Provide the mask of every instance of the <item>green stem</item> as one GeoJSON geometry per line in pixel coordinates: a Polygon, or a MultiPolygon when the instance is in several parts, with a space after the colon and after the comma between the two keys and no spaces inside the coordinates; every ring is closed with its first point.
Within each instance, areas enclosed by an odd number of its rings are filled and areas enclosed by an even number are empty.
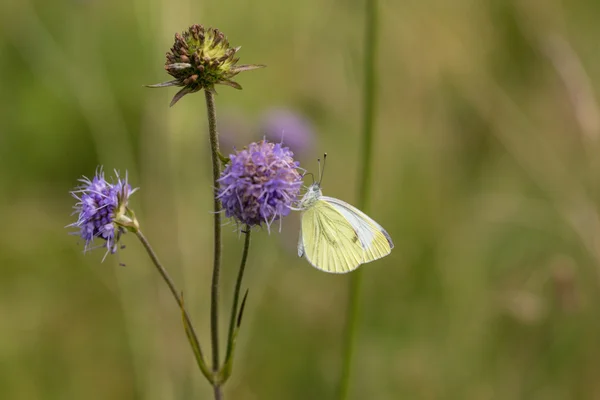
{"type": "MultiPolygon", "coordinates": [[[[366,5],[364,41],[364,56],[363,117],[361,152],[359,156],[358,175],[358,201],[357,206],[364,211],[367,211],[371,184],[372,155],[376,102],[376,64],[378,53],[378,38],[377,34],[378,8],[377,0],[366,0],[366,5]]],[[[362,280],[362,270],[360,269],[352,273],[348,294],[345,333],[343,345],[343,355],[342,368],[338,396],[338,400],[346,400],[348,397],[354,353],[354,345],[356,334],[360,300],[360,292],[362,280]]]]}
{"type": "MultiPolygon", "coordinates": [[[[185,309],[178,290],[166,270],[162,265],[153,249],[148,241],[141,231],[138,228],[136,235],[146,250],[157,270],[169,288],[175,300],[181,309],[183,310],[186,321],[191,333],[193,343],[200,355],[200,359],[198,362],[201,368],[205,364],[199,341],[190,319],[189,315],[185,309]]],[[[203,369],[204,374],[208,379],[211,375],[207,370],[203,369]]]]}
{"type": "Polygon", "coordinates": [[[227,346],[226,357],[226,362],[233,362],[230,360],[232,349],[233,336],[236,325],[236,321],[238,317],[238,311],[239,299],[245,267],[247,261],[250,244],[250,240],[251,234],[250,227],[246,226],[243,232],[245,235],[244,247],[237,278],[234,294],[230,318],[227,346]]]}
{"type": "MultiPolygon", "coordinates": [[[[214,99],[214,93],[209,89],[204,90],[205,95],[207,110],[212,161],[213,176],[214,222],[214,257],[211,290],[211,333],[212,355],[212,365],[213,373],[217,374],[219,370],[218,305],[221,252],[221,202],[218,198],[219,180],[221,169],[221,162],[219,156],[219,146],[216,119],[216,111],[214,99]]],[[[214,394],[215,400],[222,399],[221,385],[215,381],[214,388],[214,394]]]]}

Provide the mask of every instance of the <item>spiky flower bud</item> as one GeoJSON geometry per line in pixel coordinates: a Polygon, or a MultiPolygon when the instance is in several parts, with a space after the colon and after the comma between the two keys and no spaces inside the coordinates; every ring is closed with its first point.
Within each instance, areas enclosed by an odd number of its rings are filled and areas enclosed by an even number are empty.
{"type": "Polygon", "coordinates": [[[92,180],[85,177],[79,180],[82,184],[70,193],[79,202],[74,206],[75,212],[78,216],[77,221],[67,226],[80,229],[78,233],[85,242],[84,252],[94,249],[91,245],[96,237],[105,241],[101,246],[107,249],[105,257],[109,252],[113,254],[118,250],[118,244],[121,237],[128,229],[133,231],[140,229],[133,213],[128,207],[128,198],[138,189],[132,189],[127,180],[127,175],[123,181],[116,172],[116,182],[110,183],[105,179],[103,170],[99,168],[92,180]]]}
{"type": "Polygon", "coordinates": [[[230,155],[230,161],[219,179],[220,185],[218,196],[221,200],[227,217],[233,217],[238,221],[249,226],[260,225],[264,222],[270,230],[271,224],[276,220],[289,214],[291,207],[297,198],[302,184],[302,177],[299,172],[299,163],[293,159],[293,154],[287,147],[264,140],[257,143],[251,143],[247,148],[230,155]]]}
{"type": "Polygon", "coordinates": [[[183,87],[174,97],[171,102],[171,106],[184,96],[204,89],[214,91],[214,86],[218,84],[228,85],[237,89],[243,89],[240,85],[231,79],[241,72],[264,67],[264,65],[236,65],[239,60],[236,55],[240,47],[232,48],[224,34],[214,27],[206,29],[201,25],[195,24],[185,32],[175,34],[175,41],[171,49],[166,55],[165,70],[176,79],[167,82],[147,86],[154,88],[158,87],[177,86],[183,87]]]}

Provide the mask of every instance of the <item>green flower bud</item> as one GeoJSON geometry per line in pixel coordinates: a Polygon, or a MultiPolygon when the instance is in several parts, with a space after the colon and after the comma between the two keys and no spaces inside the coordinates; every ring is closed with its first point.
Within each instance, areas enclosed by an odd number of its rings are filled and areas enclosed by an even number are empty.
{"type": "Polygon", "coordinates": [[[236,65],[239,60],[236,55],[240,47],[232,48],[224,34],[214,27],[206,29],[201,25],[195,24],[182,34],[176,33],[174,45],[166,55],[165,69],[175,80],[148,86],[152,88],[172,86],[178,86],[183,87],[174,97],[170,105],[172,106],[185,95],[199,91],[203,89],[215,92],[214,86],[218,84],[227,85],[237,89],[243,89],[240,85],[231,79],[241,72],[264,67],[264,65],[236,65]]]}

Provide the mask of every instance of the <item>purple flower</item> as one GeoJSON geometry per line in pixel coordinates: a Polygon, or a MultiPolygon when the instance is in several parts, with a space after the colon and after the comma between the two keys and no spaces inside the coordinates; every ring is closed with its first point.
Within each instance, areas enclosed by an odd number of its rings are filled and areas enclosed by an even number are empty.
{"type": "Polygon", "coordinates": [[[131,188],[127,181],[127,176],[122,181],[115,170],[116,183],[110,183],[105,180],[103,171],[100,167],[92,180],[84,177],[78,181],[84,183],[70,193],[79,201],[74,207],[74,214],[78,214],[77,221],[67,226],[78,228],[78,233],[85,241],[84,253],[100,246],[107,249],[104,259],[109,252],[113,254],[117,251],[119,239],[126,232],[123,224],[116,222],[131,221],[127,216],[127,204],[129,196],[137,190],[131,188]],[[96,237],[105,241],[102,245],[95,247],[90,247],[96,237]]]}
{"type": "Polygon", "coordinates": [[[279,143],[273,143],[263,140],[257,143],[251,143],[247,148],[230,155],[230,162],[222,173],[219,181],[221,186],[219,190],[218,196],[222,201],[227,217],[233,217],[238,221],[250,226],[259,225],[265,222],[268,228],[276,220],[289,214],[290,208],[297,198],[302,184],[302,177],[299,172],[299,163],[294,161],[292,152],[286,147],[279,143]]]}
{"type": "Polygon", "coordinates": [[[289,109],[281,108],[274,108],[264,113],[261,119],[261,128],[268,140],[275,142],[283,142],[295,149],[298,154],[310,152],[315,139],[315,133],[312,123],[305,117],[300,114],[289,109]]]}

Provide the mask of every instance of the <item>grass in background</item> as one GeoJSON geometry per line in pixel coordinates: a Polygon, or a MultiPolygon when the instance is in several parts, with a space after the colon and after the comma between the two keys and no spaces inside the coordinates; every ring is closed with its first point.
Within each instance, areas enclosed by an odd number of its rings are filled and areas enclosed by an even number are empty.
{"type": "MultiPolygon", "coordinates": [[[[599,397],[599,252],[597,139],[579,117],[570,90],[581,75],[563,74],[556,59],[579,63],[587,75],[587,91],[598,94],[598,5],[592,1],[569,3],[459,0],[449,7],[442,2],[388,2],[381,5],[380,105],[375,153],[371,215],[385,226],[397,245],[391,256],[365,267],[362,313],[351,399],[591,399],[599,397]],[[574,51],[552,59],[543,43],[556,34],[574,51]]],[[[359,4],[310,1],[289,8],[277,2],[193,3],[67,1],[60,3],[10,2],[0,5],[1,132],[0,146],[0,216],[5,227],[0,236],[0,316],[0,397],[14,399],[175,399],[208,397],[211,393],[196,370],[172,302],[132,237],[121,256],[125,269],[95,253],[86,256],[62,227],[70,222],[71,200],[67,193],[79,175],[92,173],[98,163],[129,170],[131,181],[142,187],[136,202],[156,249],[183,287],[194,321],[208,321],[210,250],[197,244],[210,242],[210,172],[202,171],[204,186],[197,180],[196,158],[208,156],[208,143],[198,135],[206,123],[198,120],[198,103],[184,101],[175,109],[166,109],[171,93],[143,91],[142,84],[161,80],[163,56],[174,32],[197,21],[221,27],[235,43],[244,38],[243,54],[268,65],[268,72],[240,78],[245,90],[233,97],[225,88],[219,91],[219,105],[240,107],[252,115],[279,104],[296,106],[312,117],[320,133],[318,154],[306,156],[304,166],[311,169],[320,153],[328,151],[327,194],[353,200],[360,133],[360,58],[357,54],[363,10],[359,4]]],[[[281,235],[254,234],[246,278],[252,292],[239,341],[235,372],[225,393],[228,399],[333,399],[340,365],[346,278],[318,273],[288,249],[297,237],[289,218],[281,235]]],[[[232,288],[236,270],[223,270],[223,287],[232,288]]],[[[237,248],[238,236],[225,230],[225,247],[237,248]]],[[[224,254],[223,265],[237,265],[239,254],[224,254]]],[[[198,327],[201,340],[209,337],[208,323],[198,327]]],[[[225,310],[232,293],[223,292],[225,310]]]]}

